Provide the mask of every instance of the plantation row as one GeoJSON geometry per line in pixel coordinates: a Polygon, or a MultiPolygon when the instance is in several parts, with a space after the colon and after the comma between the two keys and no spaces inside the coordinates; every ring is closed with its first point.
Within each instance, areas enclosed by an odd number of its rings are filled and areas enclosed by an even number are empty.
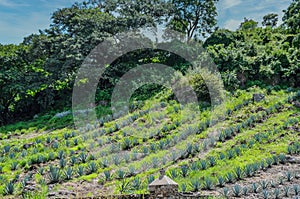
{"type": "MultiPolygon", "coordinates": [[[[97,125],[87,125],[86,129],[81,129],[77,132],[71,131],[59,130],[48,135],[44,135],[27,140],[21,140],[21,144],[15,145],[14,141],[3,146],[0,167],[0,179],[3,183],[3,190],[13,187],[18,192],[24,190],[28,184],[35,182],[43,186],[79,179],[86,179],[97,178],[99,183],[109,186],[116,183],[116,191],[121,193],[128,192],[145,192],[148,183],[154,181],[158,168],[179,165],[168,172],[172,177],[181,181],[183,177],[193,179],[191,174],[214,167],[221,159],[215,155],[203,160],[194,161],[191,167],[182,163],[186,160],[193,159],[198,154],[212,150],[220,143],[229,141],[237,135],[249,130],[279,113],[287,111],[286,103],[291,103],[299,94],[292,95],[281,93],[268,97],[266,101],[254,104],[249,98],[250,94],[241,96],[233,99],[232,103],[227,105],[227,110],[216,118],[211,117],[208,110],[203,110],[200,122],[196,120],[193,115],[186,112],[184,107],[174,104],[158,103],[153,109],[138,110],[129,116],[121,117],[115,121],[104,122],[97,125]],[[135,137],[137,131],[148,131],[154,124],[153,131],[142,137],[135,137]],[[217,135],[211,136],[210,131],[222,126],[229,126],[216,131],[217,135]],[[163,122],[152,122],[155,120],[163,120],[163,122]],[[182,170],[187,170],[184,176],[182,170]]],[[[229,160],[241,155],[261,140],[265,139],[264,135],[257,134],[251,141],[250,145],[246,144],[229,150],[225,150],[222,157],[229,160]]],[[[189,190],[194,190],[191,181],[180,184],[182,191],[189,190]]],[[[215,180],[206,177],[207,185],[216,186],[215,180]]],[[[283,125],[288,126],[299,120],[291,119],[283,125]]],[[[297,151],[296,146],[288,146],[292,152],[297,151]]],[[[12,191],[4,191],[8,195],[12,191]]],[[[198,181],[201,185],[203,180],[198,181]]]]}

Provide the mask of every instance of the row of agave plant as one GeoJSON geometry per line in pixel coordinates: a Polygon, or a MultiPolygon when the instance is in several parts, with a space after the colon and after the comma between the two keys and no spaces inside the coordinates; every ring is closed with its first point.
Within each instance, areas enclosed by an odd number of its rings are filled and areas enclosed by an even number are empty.
{"type": "Polygon", "coordinates": [[[300,185],[298,184],[292,184],[293,182],[293,178],[299,179],[300,178],[299,174],[295,171],[286,171],[285,176],[281,176],[276,180],[262,180],[258,182],[254,182],[249,185],[242,186],[238,184],[233,185],[230,189],[230,187],[225,187],[219,192],[226,198],[230,198],[230,196],[235,197],[245,197],[250,195],[255,193],[256,197],[260,194],[263,199],[267,199],[272,198],[279,199],[285,197],[289,198],[294,195],[295,197],[299,196],[300,192],[300,185]],[[286,182],[289,185],[285,185],[286,182]],[[273,189],[273,191],[269,190],[273,189]]]}
{"type": "MultiPolygon", "coordinates": [[[[242,155],[246,150],[250,150],[255,143],[260,143],[267,142],[271,136],[279,133],[286,125],[291,125],[296,124],[300,121],[297,119],[290,119],[284,124],[280,127],[276,128],[272,131],[269,131],[265,133],[258,133],[254,135],[252,139],[249,139],[248,144],[243,144],[239,147],[237,146],[224,152],[220,152],[218,157],[210,156],[205,159],[200,160],[193,162],[189,165],[182,165],[178,168],[170,169],[168,173],[169,176],[176,179],[178,177],[189,178],[193,178],[189,174],[193,175],[199,171],[202,171],[214,166],[220,161],[229,160],[242,155]]],[[[225,183],[233,183],[234,181],[243,179],[245,177],[251,177],[260,169],[265,170],[273,165],[284,164],[286,163],[286,157],[283,153],[278,155],[274,155],[264,160],[257,162],[254,164],[247,164],[244,168],[236,167],[233,171],[229,172],[224,176],[219,176],[215,181],[210,178],[205,178],[203,185],[203,189],[211,189],[215,184],[221,187],[225,185],[225,183]]],[[[197,179],[191,179],[190,188],[192,191],[196,191],[200,188],[201,180],[197,179]]],[[[188,185],[184,183],[182,185],[182,190],[185,192],[188,185]]]]}
{"type": "MultiPolygon", "coordinates": [[[[208,160],[200,160],[200,164],[199,162],[193,162],[191,166],[186,165],[182,165],[179,170],[173,169],[169,171],[169,175],[174,178],[178,177],[180,174],[182,178],[188,175],[189,170],[202,170],[210,167],[216,164],[216,160],[218,160],[218,158],[213,157],[209,157],[208,160]]],[[[299,120],[290,118],[279,128],[275,128],[273,132],[269,131],[266,133],[259,133],[254,135],[252,140],[249,141],[249,145],[248,147],[250,148],[257,142],[261,143],[265,140],[267,141],[269,137],[269,136],[278,134],[281,130],[285,129],[289,126],[294,124],[298,122],[298,121],[299,120]]],[[[262,161],[260,166],[263,170],[264,169],[271,166],[272,164],[285,163],[285,154],[281,154],[277,156],[275,155],[271,158],[267,158],[266,162],[262,161]]],[[[241,155],[241,151],[239,147],[235,147],[235,148],[230,150],[226,153],[221,153],[220,156],[221,160],[226,158],[226,154],[228,155],[229,159],[235,157],[235,151],[237,155],[241,155]]],[[[205,186],[212,185],[212,181],[208,178],[205,186]]],[[[193,149],[192,144],[190,144],[186,151],[192,151],[193,149]]],[[[238,171],[242,172],[241,167],[236,170],[237,175],[240,176],[238,171]]],[[[245,144],[243,144],[241,148],[242,148],[243,152],[247,147],[245,144]]],[[[199,181],[195,180],[194,181],[195,186],[199,185],[199,181]]],[[[234,175],[230,174],[229,175],[229,179],[231,176],[233,180],[234,179],[234,175]]],[[[249,172],[249,166],[246,167],[246,172],[249,172]]],[[[282,107],[280,108],[275,108],[273,109],[279,111],[282,107]]],[[[183,189],[187,187],[184,183],[183,185],[183,189]]],[[[275,104],[274,107],[280,107],[275,104]]],[[[274,111],[270,111],[270,113],[274,113],[274,111]]],[[[259,168],[256,165],[255,168],[259,168]]],[[[220,178],[220,181],[222,181],[222,178],[220,178]]],[[[197,150],[193,151],[197,152],[197,150]]],[[[194,147],[197,148],[199,147],[194,147]]]]}
{"type": "MultiPolygon", "coordinates": [[[[72,178],[72,174],[77,173],[78,176],[91,173],[95,170],[96,171],[97,169],[92,169],[100,166],[106,168],[110,163],[105,163],[101,165],[97,164],[98,163],[92,160],[96,159],[92,156],[84,158],[80,157],[81,156],[86,156],[88,155],[83,152],[76,158],[70,158],[70,167],[66,167],[67,164],[65,159],[60,154],[59,156],[60,152],[59,150],[57,157],[58,159],[59,157],[59,162],[60,168],[50,169],[49,167],[49,183],[54,183],[59,181],[60,180],[67,180],[72,178]],[[71,167],[76,162],[80,163],[84,163],[88,161],[86,160],[91,160],[90,165],[84,166],[79,165],[76,169],[71,167]],[[76,159],[79,161],[74,161],[76,159]],[[66,177],[61,177],[64,175],[66,177]],[[58,178],[56,177],[59,176],[58,178]]],[[[73,133],[71,134],[64,134],[64,139],[67,140],[75,136],[74,135],[73,133]]],[[[200,125],[203,130],[209,126],[204,127],[209,123],[205,122],[200,125]]],[[[164,145],[161,141],[156,149],[160,149],[159,150],[163,149],[163,147],[158,147],[164,145]]],[[[157,163],[157,159],[153,158],[153,166],[158,164],[157,163]]],[[[32,163],[37,163],[42,162],[44,161],[32,161],[32,163]]],[[[116,177],[116,179],[122,179],[122,177],[116,177]]],[[[15,164],[13,165],[12,163],[12,168],[15,168],[15,164]]],[[[121,161],[115,160],[114,160],[115,163],[121,161]]],[[[111,180],[111,176],[110,178],[106,178],[107,180],[111,180]]],[[[124,175],[124,177],[127,177],[132,175],[128,175],[128,176],[124,175]]],[[[56,158],[48,158],[52,160],[56,158]]],[[[40,171],[40,173],[45,173],[42,171],[40,171]]],[[[119,171],[117,172],[121,173],[123,172],[119,171]]],[[[230,113],[229,109],[227,112],[230,113]]],[[[49,143],[49,139],[48,138],[46,141],[48,140],[49,143]]],[[[147,151],[145,148],[143,150],[147,151]]],[[[54,155],[50,155],[51,153],[48,155],[52,156],[54,155]]],[[[40,159],[44,159],[42,158],[37,158],[40,159]]],[[[133,158],[133,160],[135,159],[137,158],[133,158]]],[[[118,176],[122,176],[121,174],[118,176]]],[[[40,141],[36,141],[39,142],[40,144],[40,141]]],[[[131,170],[133,170],[132,167],[131,170]]]]}
{"type": "MultiPolygon", "coordinates": [[[[84,152],[80,153],[77,158],[75,156],[71,156],[70,161],[71,166],[67,167],[67,162],[64,157],[65,157],[64,151],[60,150],[57,154],[50,152],[47,157],[40,155],[35,156],[31,158],[29,165],[34,164],[44,163],[51,160],[59,159],[59,164],[60,168],[50,166],[49,171],[47,175],[48,183],[54,183],[58,182],[62,180],[68,180],[72,179],[72,176],[80,176],[91,173],[96,172],[99,165],[94,161],[89,163],[86,167],[79,165],[76,169],[71,167],[77,163],[85,163],[89,160],[93,160],[96,158],[91,155],[89,156],[84,152]]],[[[122,175],[123,171],[119,170],[116,175],[116,179],[121,179],[135,174],[134,172],[135,168],[130,167],[127,175],[122,175]]],[[[63,138],[67,141],[76,136],[75,131],[71,133],[64,133],[63,138]]],[[[20,165],[16,162],[13,162],[11,166],[11,170],[16,170],[18,166],[23,166],[25,165],[20,165]]],[[[248,102],[244,102],[243,104],[239,104],[233,109],[236,111],[244,106],[248,104],[248,102]]],[[[153,158],[153,167],[158,167],[159,163],[157,159],[153,158]]],[[[4,146],[4,153],[9,154],[10,150],[10,146],[4,146]]],[[[160,141],[157,148],[162,149],[164,145],[164,142],[160,141]]],[[[38,172],[42,175],[46,172],[44,168],[41,167],[38,172]]],[[[110,163],[104,161],[105,162],[100,166],[106,168],[110,163]]],[[[47,136],[46,141],[47,144],[51,143],[51,139],[47,136]]],[[[23,150],[21,156],[25,157],[28,153],[23,150]]],[[[60,149],[55,143],[51,146],[56,149],[60,149]]],[[[206,123],[206,129],[210,122],[206,122],[202,124],[202,128],[206,123]]],[[[42,140],[37,139],[35,144],[40,144],[42,140]]],[[[155,147],[151,146],[149,150],[155,151],[155,147]]],[[[109,171],[105,171],[103,175],[108,176],[109,171]]],[[[35,147],[33,150],[34,153],[39,153],[35,147]]],[[[111,180],[111,174],[109,174],[110,177],[104,178],[107,180],[111,180]]],[[[227,114],[232,113],[232,110],[225,111],[227,114]]],[[[118,160],[115,160],[118,158],[112,158],[117,165],[118,160]]],[[[23,181],[25,185],[27,181],[28,181],[26,177],[23,181]]],[[[143,148],[143,151],[147,153],[147,148],[143,148]]],[[[8,184],[11,186],[13,184],[11,180],[8,184]]],[[[127,156],[124,156],[127,163],[128,161],[127,156]]],[[[73,151],[70,151],[70,155],[74,154],[73,151]]],[[[18,150],[14,148],[14,152],[18,152],[18,150]]],[[[74,138],[75,146],[77,141],[74,138]]],[[[18,180],[18,175],[14,178],[18,180]]],[[[57,136],[54,140],[58,140],[57,136]]],[[[162,163],[166,165],[166,162],[162,163]]],[[[148,178],[151,179],[151,176],[148,178]]]]}
{"type": "MultiPolygon", "coordinates": [[[[187,132],[186,134],[182,135],[178,138],[177,136],[173,136],[173,141],[168,138],[164,139],[166,140],[161,140],[156,143],[157,144],[153,143],[148,147],[146,146],[142,148],[142,153],[148,154],[150,151],[155,152],[157,148],[158,149],[162,150],[163,149],[168,148],[169,144],[174,145],[181,139],[185,138],[190,134],[191,130],[190,128],[183,132],[187,132]]],[[[43,163],[47,162],[49,160],[53,160],[57,158],[62,159],[60,154],[63,152],[62,150],[58,151],[58,154],[51,152],[46,156],[42,155],[38,155],[38,149],[34,148],[32,152],[36,156],[31,156],[30,159],[29,166],[32,164],[36,164],[43,163]]],[[[125,138],[123,142],[122,148],[125,149],[130,148],[131,145],[138,145],[137,141],[138,140],[134,139],[125,138]]],[[[73,133],[65,133],[63,138],[67,141],[65,142],[68,143],[70,138],[72,138],[76,136],[75,132],[71,132],[73,133]]],[[[120,162],[118,156],[116,157],[112,157],[113,161],[116,165],[120,164],[117,162],[120,162]]],[[[14,151],[8,155],[11,158],[15,158],[15,156],[14,152],[17,152],[18,152],[18,149],[14,149],[14,151]]],[[[113,152],[115,153],[120,151],[120,148],[119,151],[115,145],[111,145],[111,146],[114,150],[109,152],[113,152]]],[[[209,124],[209,122],[204,122],[206,123],[200,124],[201,128],[207,128],[209,124]]],[[[25,157],[30,154],[24,150],[23,150],[21,154],[21,157],[25,157]]],[[[4,153],[8,153],[10,149],[10,146],[4,146],[4,153]]],[[[133,150],[132,159],[136,160],[136,155],[138,152],[133,150]]],[[[59,149],[57,142],[55,142],[51,145],[55,149],[59,149]]],[[[46,137],[46,143],[50,145],[51,141],[50,137],[46,137]]],[[[79,145],[78,144],[78,139],[74,139],[73,142],[73,146],[79,145]]],[[[126,155],[124,157],[126,163],[128,163],[129,157],[130,156],[126,155]]],[[[40,141],[42,140],[38,139],[35,141],[37,145],[38,144],[42,142],[40,141]]],[[[75,157],[71,157],[71,163],[74,162],[75,157]]],[[[70,150],[70,155],[71,155],[75,152],[71,151],[70,150]]],[[[169,131],[172,130],[171,127],[167,130],[169,131]]],[[[95,159],[91,155],[91,160],[95,159]]],[[[18,163],[14,162],[13,164],[14,166],[18,163]]],[[[21,166],[24,166],[24,162],[22,162],[21,166]]],[[[237,105],[238,107],[242,107],[241,105],[237,105]]],[[[104,156],[103,152],[101,155],[104,156]]],[[[175,126],[179,126],[179,123],[178,125],[175,126]]],[[[54,139],[57,140],[57,138],[54,139]]],[[[65,145],[68,146],[68,144],[65,145]]],[[[108,161],[103,161],[106,162],[108,161]]]]}

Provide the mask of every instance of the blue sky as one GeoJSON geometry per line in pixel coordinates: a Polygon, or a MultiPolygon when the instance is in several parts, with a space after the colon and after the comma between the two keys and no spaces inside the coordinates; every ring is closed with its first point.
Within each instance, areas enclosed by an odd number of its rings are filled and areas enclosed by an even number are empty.
{"type": "MultiPolygon", "coordinates": [[[[39,29],[44,29],[49,27],[51,14],[57,9],[72,5],[77,0],[0,0],[0,44],[16,43],[15,44],[22,42],[24,37],[33,33],[37,33],[39,29]]],[[[261,22],[264,15],[273,12],[279,14],[281,22],[282,14],[282,10],[287,8],[291,1],[292,0],[220,0],[217,6],[219,15],[218,17],[219,27],[233,30],[237,29],[239,25],[243,20],[244,17],[250,18],[255,20],[261,22]]]]}

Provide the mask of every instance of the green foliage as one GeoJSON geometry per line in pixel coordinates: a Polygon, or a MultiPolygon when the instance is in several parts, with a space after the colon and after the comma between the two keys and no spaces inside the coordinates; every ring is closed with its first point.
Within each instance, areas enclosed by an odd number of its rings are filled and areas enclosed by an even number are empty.
{"type": "Polygon", "coordinates": [[[298,0],[293,0],[291,4],[290,5],[287,10],[284,10],[284,14],[283,19],[284,25],[288,27],[288,31],[289,30],[294,33],[299,33],[300,27],[300,7],[300,1],[298,0]]]}

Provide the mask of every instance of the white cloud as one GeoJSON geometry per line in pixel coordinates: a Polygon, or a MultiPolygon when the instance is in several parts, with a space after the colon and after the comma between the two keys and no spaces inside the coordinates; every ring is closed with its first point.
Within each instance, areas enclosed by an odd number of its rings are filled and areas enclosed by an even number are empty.
{"type": "Polygon", "coordinates": [[[1,26],[0,33],[1,37],[0,42],[2,44],[17,43],[15,44],[22,42],[24,37],[29,35],[33,33],[38,33],[38,29],[43,29],[48,27],[50,23],[50,15],[46,16],[41,13],[35,12],[31,13],[26,16],[21,17],[16,14],[11,14],[3,13],[1,17],[2,17],[2,20],[0,20],[0,28],[1,26]],[[24,20],[24,17],[26,17],[26,20],[24,20]]]}
{"type": "Polygon", "coordinates": [[[18,2],[14,2],[10,0],[0,0],[0,6],[9,7],[16,7],[25,6],[29,6],[29,4],[22,2],[16,3],[18,2]]]}
{"type": "Polygon", "coordinates": [[[223,0],[219,3],[221,3],[220,6],[221,9],[227,9],[237,6],[243,2],[240,0],[223,0]]]}
{"type": "Polygon", "coordinates": [[[228,20],[224,23],[224,28],[231,30],[235,30],[238,29],[242,21],[241,20],[237,20],[232,19],[228,20]]]}

